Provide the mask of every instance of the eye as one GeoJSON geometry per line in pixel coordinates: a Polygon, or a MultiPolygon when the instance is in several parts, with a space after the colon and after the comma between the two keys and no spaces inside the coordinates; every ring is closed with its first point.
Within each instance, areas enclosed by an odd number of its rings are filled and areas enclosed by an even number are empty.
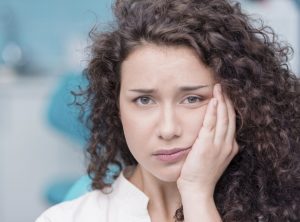
{"type": "Polygon", "coordinates": [[[138,104],[139,105],[147,105],[152,104],[154,103],[152,99],[150,97],[146,96],[141,96],[139,97],[135,99],[134,98],[134,102],[138,104]]]}
{"type": "Polygon", "coordinates": [[[185,98],[183,102],[185,104],[191,104],[203,101],[202,97],[196,96],[189,96],[185,98]]]}

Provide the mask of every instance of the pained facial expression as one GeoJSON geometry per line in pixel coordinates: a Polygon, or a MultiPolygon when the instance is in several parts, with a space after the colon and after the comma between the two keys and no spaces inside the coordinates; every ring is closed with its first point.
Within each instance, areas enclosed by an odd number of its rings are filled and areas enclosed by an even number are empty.
{"type": "Polygon", "coordinates": [[[201,128],[208,102],[212,97],[212,92],[215,79],[212,71],[203,64],[192,49],[185,47],[165,47],[149,44],[141,47],[132,52],[122,64],[121,69],[121,82],[119,102],[120,102],[120,115],[126,140],[129,148],[131,152],[141,167],[162,181],[175,182],[179,177],[186,155],[174,161],[165,161],[158,159],[155,153],[159,150],[170,150],[174,148],[188,148],[192,146],[196,139],[201,128]]]}

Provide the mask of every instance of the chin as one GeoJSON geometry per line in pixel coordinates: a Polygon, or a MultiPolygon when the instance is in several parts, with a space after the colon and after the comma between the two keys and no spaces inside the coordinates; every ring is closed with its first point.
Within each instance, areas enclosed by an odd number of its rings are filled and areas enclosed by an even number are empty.
{"type": "Polygon", "coordinates": [[[177,182],[178,179],[180,175],[181,171],[182,165],[173,165],[175,166],[169,166],[164,168],[166,169],[162,169],[158,171],[160,173],[155,173],[154,176],[155,176],[159,179],[164,182],[177,182]]]}

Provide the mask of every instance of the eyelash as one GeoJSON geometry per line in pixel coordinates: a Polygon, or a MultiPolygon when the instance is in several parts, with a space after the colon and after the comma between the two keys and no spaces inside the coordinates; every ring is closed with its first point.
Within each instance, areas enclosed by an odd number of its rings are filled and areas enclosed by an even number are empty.
{"type": "MultiPolygon", "coordinates": [[[[133,102],[138,104],[138,101],[141,99],[146,98],[151,100],[150,96],[140,96],[136,98],[133,100],[133,102]]],[[[196,99],[194,98],[198,99],[198,103],[199,102],[203,101],[203,97],[199,96],[189,96],[184,99],[185,100],[191,98],[196,99]]],[[[189,104],[193,104],[197,102],[192,102],[194,103],[187,103],[189,104]]],[[[147,104],[139,104],[142,105],[149,105],[147,104]]]]}

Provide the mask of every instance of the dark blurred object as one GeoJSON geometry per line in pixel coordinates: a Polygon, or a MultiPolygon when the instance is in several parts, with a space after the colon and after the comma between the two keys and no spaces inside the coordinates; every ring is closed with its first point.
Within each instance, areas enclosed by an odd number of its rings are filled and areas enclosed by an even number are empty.
{"type": "Polygon", "coordinates": [[[249,0],[247,1],[256,2],[263,2],[267,0],[249,0]]]}
{"type": "Polygon", "coordinates": [[[300,0],[294,0],[296,3],[299,9],[300,9],[300,0]]]}

